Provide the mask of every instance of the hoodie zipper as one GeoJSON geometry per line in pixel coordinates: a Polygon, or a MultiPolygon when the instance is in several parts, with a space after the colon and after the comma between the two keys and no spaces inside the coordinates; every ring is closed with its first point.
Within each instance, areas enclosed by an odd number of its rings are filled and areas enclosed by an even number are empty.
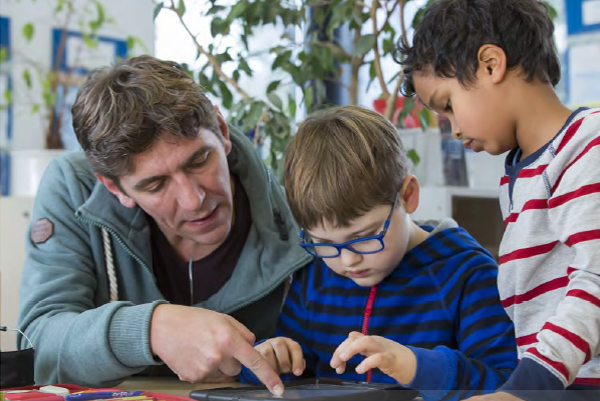
{"type": "MultiPolygon", "coordinates": [[[[377,285],[371,287],[370,293],[367,301],[363,318],[362,328],[361,333],[364,335],[368,335],[368,326],[374,303],[377,290],[377,285]]],[[[366,382],[370,382],[372,374],[371,368],[366,375],[366,382]]]]}

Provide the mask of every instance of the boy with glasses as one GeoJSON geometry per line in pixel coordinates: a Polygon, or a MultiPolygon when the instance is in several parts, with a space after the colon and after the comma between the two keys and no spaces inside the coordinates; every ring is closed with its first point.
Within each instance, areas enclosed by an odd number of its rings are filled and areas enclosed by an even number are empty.
{"type": "MultiPolygon", "coordinates": [[[[415,389],[427,400],[460,399],[482,392],[491,391],[503,384],[516,366],[516,347],[512,325],[501,305],[496,287],[497,266],[488,252],[452,220],[444,220],[434,227],[417,225],[409,217],[418,207],[419,187],[416,177],[408,173],[408,161],[397,129],[384,117],[373,111],[353,106],[325,110],[309,116],[301,125],[287,152],[284,174],[286,192],[293,215],[303,229],[300,233],[301,246],[315,257],[315,262],[295,275],[278,323],[278,336],[258,344],[256,348],[285,379],[295,377],[337,377],[348,380],[395,383],[415,389]]],[[[240,380],[253,381],[250,372],[243,370],[240,380]]]]}

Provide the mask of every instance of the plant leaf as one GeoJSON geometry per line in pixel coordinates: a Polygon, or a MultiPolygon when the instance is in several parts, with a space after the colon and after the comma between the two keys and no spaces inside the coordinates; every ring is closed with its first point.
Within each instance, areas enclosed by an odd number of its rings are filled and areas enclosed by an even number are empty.
{"type": "Polygon", "coordinates": [[[407,156],[412,162],[414,166],[415,166],[420,163],[420,157],[417,152],[416,150],[411,148],[407,152],[407,156]]]}
{"type": "Polygon", "coordinates": [[[229,26],[231,25],[221,18],[217,16],[212,19],[210,27],[210,31],[212,36],[215,37],[219,34],[226,34],[229,30],[229,26]]]}
{"type": "Polygon", "coordinates": [[[11,102],[12,97],[11,90],[9,88],[5,88],[4,93],[4,99],[6,100],[7,104],[10,104],[11,102]]]}
{"type": "Polygon", "coordinates": [[[261,102],[254,101],[251,105],[247,117],[248,122],[251,126],[255,126],[259,119],[262,114],[264,107],[263,103],[261,102]]]}
{"type": "Polygon", "coordinates": [[[65,2],[65,0],[58,0],[57,4],[55,8],[55,13],[59,13],[63,9],[65,2]]]}
{"type": "Polygon", "coordinates": [[[241,1],[237,1],[231,9],[231,10],[228,16],[227,15],[227,20],[231,21],[237,18],[243,14],[247,6],[247,3],[241,1]]]}
{"type": "Polygon", "coordinates": [[[375,61],[371,61],[369,64],[369,80],[366,89],[367,92],[374,81],[376,77],[375,61]]]}
{"type": "Polygon", "coordinates": [[[293,120],[295,118],[296,114],[296,109],[297,107],[296,102],[293,96],[289,96],[288,101],[288,105],[290,117],[293,120]]]}
{"type": "Polygon", "coordinates": [[[415,107],[415,102],[414,98],[410,97],[405,97],[403,103],[402,109],[400,113],[399,114],[398,121],[398,125],[401,126],[404,119],[405,118],[410,114],[411,114],[415,107]]]}
{"type": "Polygon", "coordinates": [[[28,89],[31,89],[32,85],[31,77],[30,73],[28,69],[24,69],[23,72],[22,76],[28,89]]]}
{"type": "Polygon", "coordinates": [[[126,41],[127,45],[128,52],[131,52],[133,49],[135,45],[135,38],[132,36],[128,36],[126,41]]]}
{"type": "Polygon", "coordinates": [[[97,41],[89,34],[83,31],[82,36],[86,45],[91,48],[96,48],[97,46],[97,41]]]}
{"type": "Polygon", "coordinates": [[[226,9],[226,7],[218,5],[217,5],[213,3],[213,4],[209,10],[206,13],[210,15],[215,14],[226,9]]]}
{"type": "Polygon", "coordinates": [[[97,20],[97,26],[100,27],[105,21],[105,15],[104,8],[101,2],[100,1],[96,1],[97,15],[98,15],[97,20]]]}
{"type": "Polygon", "coordinates": [[[223,81],[219,79],[217,82],[220,91],[222,103],[224,107],[228,109],[231,108],[233,97],[231,92],[227,86],[227,84],[223,81]]]}
{"type": "Polygon", "coordinates": [[[542,3],[544,3],[548,10],[548,14],[552,20],[556,19],[558,13],[555,7],[548,1],[542,1],[542,3]]]}
{"type": "Polygon", "coordinates": [[[418,117],[419,123],[423,131],[425,131],[429,125],[429,110],[425,109],[421,110],[418,110],[416,113],[418,117]]]}
{"type": "Polygon", "coordinates": [[[179,16],[183,16],[185,14],[186,10],[186,8],[184,0],[179,0],[178,6],[177,9],[177,13],[179,16]]]}
{"type": "Polygon", "coordinates": [[[277,81],[272,81],[268,86],[266,92],[269,93],[277,89],[277,88],[281,82],[281,80],[275,80],[277,81]]]}
{"type": "Polygon", "coordinates": [[[32,23],[28,23],[24,25],[22,32],[25,38],[28,42],[31,41],[35,31],[35,29],[32,23]]]}
{"type": "Polygon", "coordinates": [[[282,101],[279,96],[275,93],[272,92],[267,95],[267,96],[269,100],[277,109],[281,110],[283,106],[282,101]]]}
{"type": "Polygon", "coordinates": [[[252,76],[253,71],[252,70],[248,64],[245,59],[241,58],[239,61],[239,66],[238,64],[239,69],[245,72],[248,76],[252,76]]]}
{"type": "Polygon", "coordinates": [[[313,88],[314,87],[310,86],[305,90],[304,97],[304,102],[307,112],[312,112],[312,108],[314,100],[314,93],[313,88]]]}
{"type": "Polygon", "coordinates": [[[371,50],[372,50],[375,44],[375,34],[368,34],[360,37],[355,46],[353,50],[353,55],[357,56],[365,54],[371,50]]]}
{"type": "Polygon", "coordinates": [[[157,17],[161,11],[164,7],[164,4],[161,2],[159,2],[155,7],[153,13],[153,20],[156,20],[157,17]]]}

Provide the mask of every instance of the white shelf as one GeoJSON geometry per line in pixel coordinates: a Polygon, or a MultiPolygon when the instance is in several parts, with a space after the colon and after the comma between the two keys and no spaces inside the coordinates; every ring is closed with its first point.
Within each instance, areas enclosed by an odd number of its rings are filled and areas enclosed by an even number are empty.
{"type": "Polygon", "coordinates": [[[479,243],[490,251],[494,257],[498,258],[498,249],[504,229],[498,201],[498,188],[479,188],[446,186],[440,187],[426,187],[421,188],[420,193],[419,208],[410,216],[416,221],[439,220],[445,218],[453,218],[459,225],[467,230],[479,243]]]}
{"type": "Polygon", "coordinates": [[[425,186],[420,188],[419,208],[412,215],[413,220],[422,220],[437,219],[453,217],[452,208],[453,197],[463,197],[493,199],[498,199],[498,189],[488,188],[478,188],[451,186],[429,187],[425,186]]]}

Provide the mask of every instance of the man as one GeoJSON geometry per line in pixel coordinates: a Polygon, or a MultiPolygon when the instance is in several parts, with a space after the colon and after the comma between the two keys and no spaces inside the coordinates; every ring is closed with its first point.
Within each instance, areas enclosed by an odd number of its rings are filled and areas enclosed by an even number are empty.
{"type": "Polygon", "coordinates": [[[244,363],[275,393],[282,393],[282,382],[252,346],[256,337],[265,339],[273,330],[283,300],[286,278],[311,260],[300,247],[289,241],[297,230],[279,185],[273,179],[247,139],[229,127],[199,87],[178,64],[143,55],[93,72],[80,90],[72,110],[75,133],[85,153],[72,153],[54,161],[48,168],[39,188],[26,246],[28,255],[21,286],[20,328],[33,340],[36,351],[36,383],[75,383],[88,386],[112,386],[152,365],[165,364],[183,380],[196,381],[236,375],[244,363]]]}

